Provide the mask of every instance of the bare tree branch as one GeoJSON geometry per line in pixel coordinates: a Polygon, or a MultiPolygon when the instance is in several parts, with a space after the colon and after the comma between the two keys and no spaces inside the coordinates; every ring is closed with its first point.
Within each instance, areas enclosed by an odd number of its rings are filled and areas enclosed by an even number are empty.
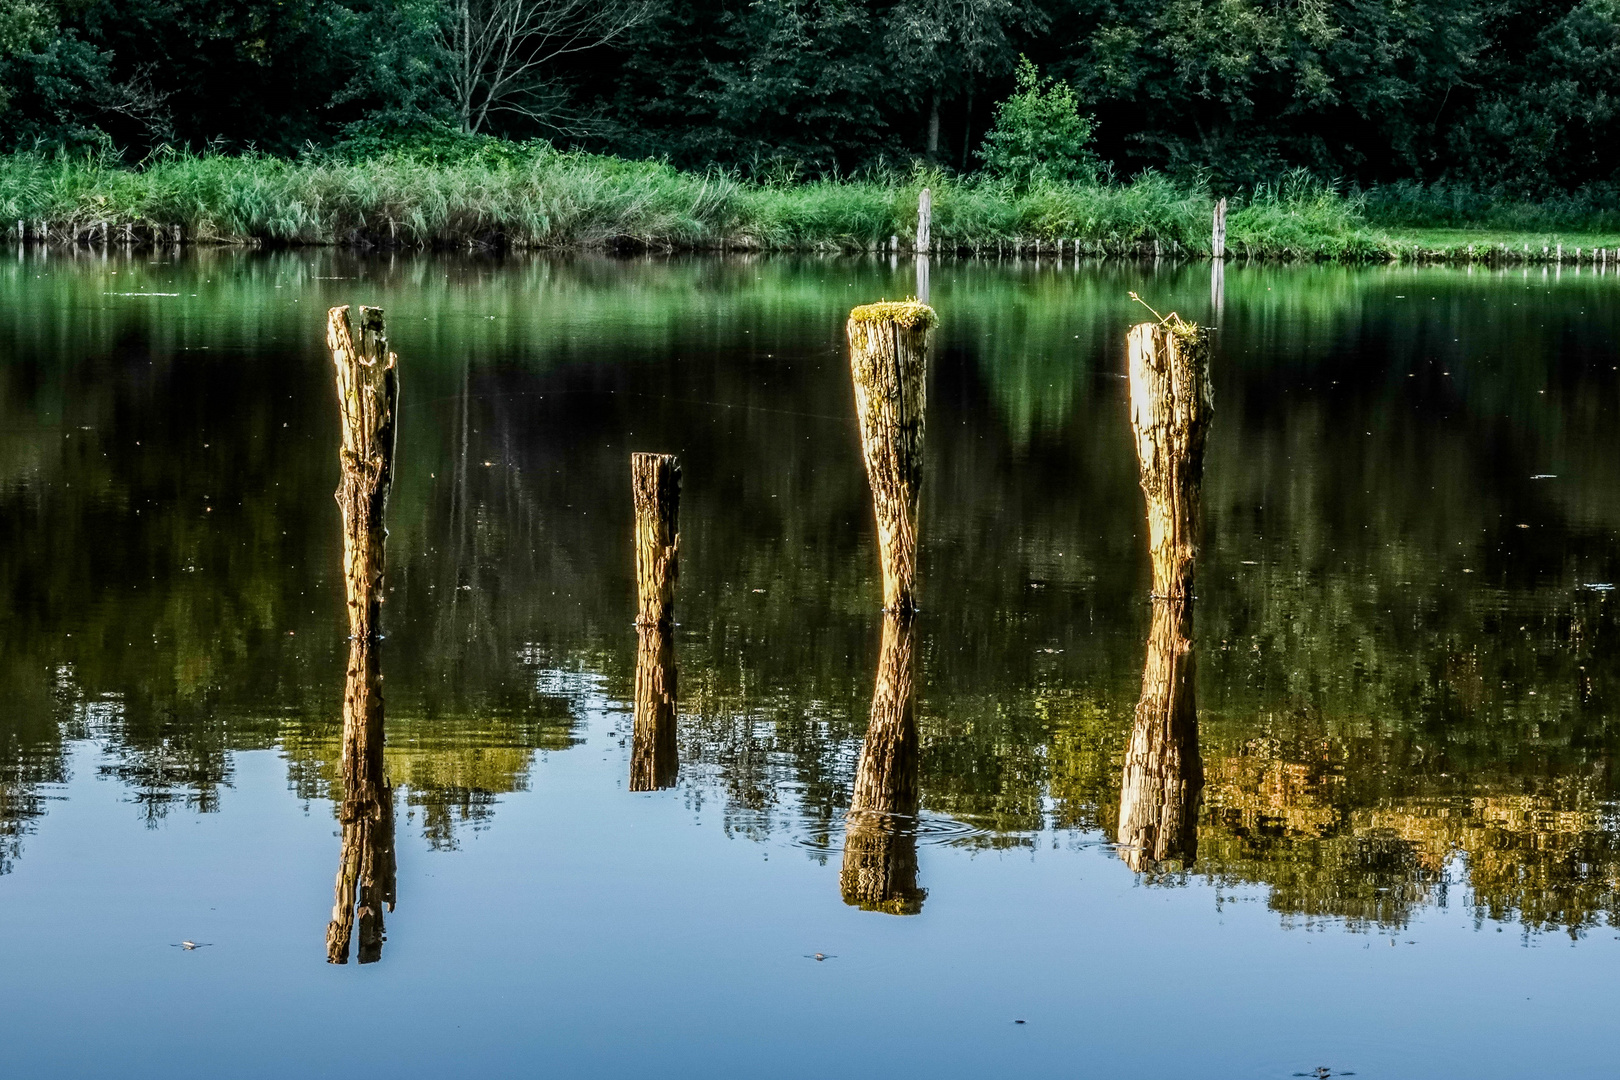
{"type": "Polygon", "coordinates": [[[559,131],[569,130],[583,118],[568,110],[566,89],[550,69],[560,58],[610,43],[652,15],[654,0],[452,0],[456,9],[441,31],[439,44],[452,58],[452,92],[465,132],[481,131],[493,113],[514,113],[559,131]]]}

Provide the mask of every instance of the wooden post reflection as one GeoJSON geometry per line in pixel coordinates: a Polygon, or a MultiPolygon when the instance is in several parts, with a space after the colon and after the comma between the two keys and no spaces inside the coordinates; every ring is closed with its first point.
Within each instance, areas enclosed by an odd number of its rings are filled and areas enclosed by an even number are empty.
{"type": "Polygon", "coordinates": [[[379,960],[385,935],[384,908],[392,912],[396,898],[396,868],[392,793],[383,772],[383,707],[378,643],[362,639],[351,641],[344,710],[343,797],[340,812],[342,844],[332,918],[327,929],[327,958],[330,963],[347,963],[356,913],[359,921],[358,961],[363,964],[379,960]]]}
{"type": "Polygon", "coordinates": [[[914,632],[909,617],[891,612],[884,617],[881,649],[870,720],[856,774],[849,812],[840,884],[845,903],[866,909],[904,915],[919,913],[927,891],[917,886],[916,826],[919,803],[919,739],[915,713],[914,660],[914,632]]]}
{"type": "Polygon", "coordinates": [[[673,787],[678,780],[679,758],[677,743],[677,674],[674,660],[673,631],[666,625],[654,624],[638,626],[638,640],[630,785],[631,791],[651,791],[673,787]]]}
{"type": "Polygon", "coordinates": [[[1205,442],[1212,412],[1208,332],[1171,316],[1168,320],[1134,326],[1129,335],[1131,414],[1149,527],[1153,609],[1140,696],[1123,767],[1118,835],[1124,860],[1137,872],[1192,865],[1197,855],[1197,817],[1204,778],[1198,740],[1192,622],[1196,562],[1201,538],[1201,487],[1205,442]]]}
{"type": "Polygon", "coordinates": [[[1123,860],[1136,872],[1145,872],[1173,866],[1190,867],[1197,858],[1197,817],[1204,778],[1198,739],[1191,601],[1155,599],[1140,696],[1123,768],[1118,834],[1123,860]]]}
{"type": "Polygon", "coordinates": [[[341,478],[336,496],[343,517],[345,586],[350,636],[343,714],[341,823],[342,843],[333,914],[327,930],[327,956],[330,963],[347,963],[357,912],[360,925],[358,959],[363,964],[380,959],[384,933],[384,907],[394,908],[396,883],[392,794],[383,768],[384,712],[380,663],[379,614],[384,595],[386,508],[393,470],[397,411],[397,356],[388,350],[382,310],[361,307],[359,332],[356,336],[346,306],[329,311],[328,344],[334,360],[342,429],[341,478]]]}

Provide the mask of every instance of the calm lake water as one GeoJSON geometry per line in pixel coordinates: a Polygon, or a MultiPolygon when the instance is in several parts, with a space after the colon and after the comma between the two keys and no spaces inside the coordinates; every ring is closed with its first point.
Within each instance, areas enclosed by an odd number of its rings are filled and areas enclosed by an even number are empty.
{"type": "Polygon", "coordinates": [[[1620,280],[1585,272],[1230,267],[1217,313],[1207,267],[936,264],[916,652],[921,755],[915,915],[861,909],[840,888],[845,811],[872,699],[882,627],[876,545],[842,334],[850,306],[914,290],[911,267],[870,260],[469,260],[204,252],[179,258],[13,254],[0,270],[0,888],[0,1040],[10,1076],[717,1076],[1436,1077],[1613,1076],[1620,935],[1620,598],[1620,280]],[[1116,843],[1123,753],[1142,679],[1150,615],[1146,534],[1123,379],[1129,294],[1218,328],[1195,634],[1203,787],[1195,858],[1133,874],[1116,843]],[[379,962],[328,965],[325,943],[341,849],[335,806],[347,642],[336,487],[338,423],[323,313],[340,302],[384,306],[403,386],[382,651],[399,880],[379,962]],[[636,638],[628,454],[679,453],[684,468],[677,634],[679,783],[656,794],[629,791],[636,638]]]}

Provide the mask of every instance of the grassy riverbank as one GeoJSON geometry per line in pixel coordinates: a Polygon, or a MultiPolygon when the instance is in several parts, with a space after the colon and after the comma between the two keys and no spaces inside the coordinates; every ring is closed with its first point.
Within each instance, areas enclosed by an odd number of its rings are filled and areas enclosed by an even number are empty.
{"type": "MultiPolygon", "coordinates": [[[[387,154],[361,159],[173,154],[131,168],[113,161],[21,154],[0,158],[0,223],[15,237],[56,242],[202,243],[437,248],[874,251],[914,234],[918,190],[932,188],[936,249],[961,254],[1041,250],[1101,256],[1208,256],[1213,196],[1150,173],[1123,184],[1044,184],[1030,188],[926,173],[759,185],[722,172],[686,173],[662,164],[494,142],[448,161],[425,155],[387,154]]],[[[1443,192],[1401,189],[1350,196],[1299,175],[1233,200],[1228,222],[1228,250],[1240,257],[1328,261],[1508,259],[1542,261],[1556,252],[1620,247],[1620,214],[1575,203],[1549,207],[1471,203],[1443,192]]]]}

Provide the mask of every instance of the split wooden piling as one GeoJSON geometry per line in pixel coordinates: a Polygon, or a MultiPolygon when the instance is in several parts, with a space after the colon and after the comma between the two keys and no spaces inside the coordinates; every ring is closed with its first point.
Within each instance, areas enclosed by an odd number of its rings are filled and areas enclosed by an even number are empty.
{"type": "Polygon", "coordinates": [[[1227,199],[1221,198],[1214,207],[1212,227],[1212,258],[1219,260],[1224,259],[1226,254],[1226,237],[1227,199]]]}
{"type": "Polygon", "coordinates": [[[1123,768],[1118,833],[1123,859],[1138,873],[1187,868],[1196,860],[1198,806],[1204,780],[1198,741],[1192,625],[1195,571],[1201,533],[1201,489],[1204,451],[1213,408],[1209,376],[1209,331],[1172,316],[1131,328],[1128,339],[1131,416],[1146,507],[1153,583],[1152,616],[1142,687],[1123,768]]]}
{"type": "Polygon", "coordinates": [[[931,253],[931,190],[924,187],[919,194],[918,217],[915,245],[916,254],[926,255],[931,253]]]}
{"type": "Polygon", "coordinates": [[[938,319],[932,308],[918,301],[879,303],[853,309],[846,326],[864,461],[873,495],[883,580],[884,610],[908,615],[916,610],[916,559],[925,415],[925,393],[930,334],[938,319]]]}
{"type": "Polygon", "coordinates": [[[1172,314],[1166,321],[1135,325],[1128,334],[1128,351],[1131,416],[1148,519],[1154,598],[1187,599],[1193,595],[1193,570],[1200,542],[1202,469],[1207,430],[1213,407],[1209,375],[1210,338],[1207,330],[1185,322],[1172,314]]]}
{"type": "Polygon", "coordinates": [[[345,590],[350,637],[343,715],[340,819],[343,830],[342,852],[327,940],[328,962],[346,963],[357,912],[360,926],[359,962],[379,960],[383,938],[383,908],[392,910],[396,896],[392,797],[383,761],[384,727],[379,615],[384,593],[387,501],[393,473],[398,403],[397,356],[389,351],[382,309],[361,307],[358,329],[351,321],[347,305],[328,311],[327,337],[334,364],[340,419],[340,480],[336,495],[342,514],[345,590]]]}
{"type": "Polygon", "coordinates": [[[667,625],[653,624],[638,627],[638,645],[635,690],[630,783],[630,791],[652,791],[673,787],[678,780],[679,760],[677,741],[677,672],[674,659],[673,630],[667,625]]]}
{"type": "Polygon", "coordinates": [[[391,484],[396,440],[398,387],[397,356],[388,349],[383,310],[379,308],[361,307],[358,334],[351,322],[348,306],[332,308],[328,314],[328,344],[335,365],[342,435],[340,454],[341,478],[336,497],[343,514],[345,583],[351,637],[375,637],[385,567],[386,505],[391,484]]]}
{"type": "Polygon", "coordinates": [[[915,712],[914,634],[911,620],[905,614],[889,613],[884,616],[881,647],[868,728],[857,770],[849,809],[840,885],[846,904],[901,915],[919,913],[927,892],[917,886],[916,828],[919,799],[920,744],[915,712]]]}
{"type": "Polygon", "coordinates": [[[637,453],[632,455],[631,469],[635,516],[635,551],[638,598],[637,626],[667,626],[672,624],[675,587],[678,575],[678,523],[681,471],[677,457],[665,454],[637,453]]]}

